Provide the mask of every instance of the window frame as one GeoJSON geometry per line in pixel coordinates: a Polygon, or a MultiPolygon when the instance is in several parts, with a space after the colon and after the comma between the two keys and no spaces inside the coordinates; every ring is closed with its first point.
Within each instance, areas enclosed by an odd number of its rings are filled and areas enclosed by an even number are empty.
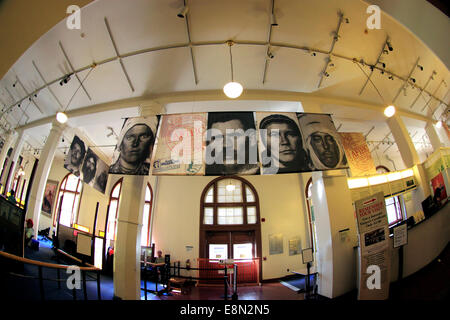
{"type": "Polygon", "coordinates": [[[73,227],[73,224],[78,222],[79,213],[80,207],[83,191],[83,185],[81,181],[80,177],[77,177],[71,173],[69,173],[60,181],[58,188],[58,193],[56,199],[57,202],[53,214],[54,218],[53,219],[53,226],[56,227],[56,224],[60,225],[60,215],[57,214],[59,210],[60,202],[60,198],[61,192],[65,193],[71,193],[75,195],[72,205],[72,212],[70,221],[71,222],[69,227],[73,227]],[[70,175],[75,176],[78,180],[77,185],[74,191],[66,189],[68,179],[70,175]],[[76,215],[76,221],[74,221],[74,208],[77,195],[79,195],[79,197],[76,215]],[[77,191],[81,183],[81,188],[79,192],[77,191]]]}
{"type": "Polygon", "coordinates": [[[228,177],[219,177],[210,182],[204,189],[200,199],[201,203],[200,222],[200,226],[205,229],[211,230],[222,229],[231,229],[235,230],[242,228],[247,229],[250,227],[255,226],[255,227],[260,225],[260,216],[259,199],[255,188],[247,181],[237,176],[232,176],[228,177]],[[238,180],[241,184],[242,202],[218,202],[218,182],[226,179],[238,180]],[[243,207],[243,224],[218,224],[218,208],[232,208],[235,207],[243,207]],[[213,208],[213,224],[204,224],[205,208],[213,208]],[[256,207],[256,223],[248,224],[248,207],[256,207]],[[254,201],[247,202],[246,187],[250,188],[254,197],[254,201]],[[211,186],[213,189],[213,202],[206,202],[206,197],[211,186]]]}
{"type": "Polygon", "coordinates": [[[404,221],[404,207],[402,203],[402,199],[399,197],[402,195],[396,195],[398,196],[388,197],[390,198],[385,198],[386,211],[388,220],[388,224],[390,228],[391,227],[403,221],[404,221]],[[392,198],[394,199],[394,203],[389,205],[389,206],[393,205],[395,209],[396,213],[396,220],[392,222],[389,222],[389,216],[387,212],[387,209],[386,200],[392,198]],[[398,203],[400,213],[397,209],[397,204],[398,203]]]}
{"type": "MultiPolygon", "coordinates": [[[[121,190],[123,178],[120,178],[113,186],[111,189],[108,203],[107,212],[105,223],[105,240],[108,240],[108,230],[109,224],[108,224],[110,212],[110,206],[112,201],[117,201],[117,205],[115,215],[115,220],[117,220],[117,216],[118,212],[121,190]],[[119,194],[117,198],[113,197],[113,193],[115,189],[119,184],[119,194]]],[[[116,221],[114,224],[114,234],[112,239],[114,242],[116,236],[115,232],[116,226],[116,221]]]]}
{"type": "MultiPolygon", "coordinates": [[[[112,201],[117,201],[117,205],[115,215],[114,232],[113,236],[111,240],[115,242],[116,238],[116,229],[119,206],[122,189],[121,189],[123,181],[123,177],[117,181],[111,189],[109,198],[108,207],[105,223],[105,240],[108,240],[108,223],[110,212],[110,206],[112,201]],[[112,196],[115,189],[119,184],[119,193],[117,198],[112,196]]],[[[151,186],[149,182],[147,182],[146,188],[149,188],[150,194],[150,199],[151,200],[147,201],[144,196],[144,204],[143,208],[145,209],[145,205],[149,203],[148,222],[148,226],[147,239],[146,246],[148,246],[150,241],[151,221],[151,217],[153,202],[153,191],[151,186]]],[[[141,247],[143,245],[140,243],[141,247]]]]}

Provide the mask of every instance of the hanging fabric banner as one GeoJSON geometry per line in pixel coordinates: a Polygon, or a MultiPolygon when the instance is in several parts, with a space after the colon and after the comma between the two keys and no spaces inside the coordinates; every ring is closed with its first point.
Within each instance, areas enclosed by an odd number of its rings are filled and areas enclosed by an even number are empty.
{"type": "Polygon", "coordinates": [[[149,175],[151,156],[154,146],[159,118],[155,116],[147,117],[129,118],[125,119],[113,156],[112,163],[109,170],[109,174],[138,175],[149,175]]]}
{"type": "Polygon", "coordinates": [[[358,176],[375,175],[377,174],[375,165],[371,154],[366,142],[364,135],[361,133],[355,133],[339,133],[345,152],[351,172],[354,177],[358,176]]]}
{"type": "Polygon", "coordinates": [[[205,146],[204,132],[206,131],[206,113],[197,113],[193,114],[180,114],[162,115],[161,122],[152,161],[152,175],[158,175],[162,174],[169,175],[205,175],[205,169],[203,157],[205,146]]]}

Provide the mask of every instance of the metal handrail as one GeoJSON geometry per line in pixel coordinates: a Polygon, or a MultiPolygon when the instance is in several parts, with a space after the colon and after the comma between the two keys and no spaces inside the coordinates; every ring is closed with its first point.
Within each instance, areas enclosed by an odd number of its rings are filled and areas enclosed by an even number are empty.
{"type": "MultiPolygon", "coordinates": [[[[0,251],[0,257],[1,257],[23,263],[25,263],[39,267],[38,268],[39,277],[30,277],[9,272],[10,275],[21,277],[25,277],[30,278],[39,279],[40,291],[42,300],[45,300],[44,288],[43,284],[43,280],[54,281],[58,282],[58,288],[62,288],[60,282],[64,281],[60,277],[60,269],[67,269],[72,266],[68,265],[57,264],[33,260],[26,258],[17,256],[6,252],[0,251]],[[44,278],[43,275],[42,270],[44,267],[58,270],[57,271],[57,279],[52,279],[44,278]]],[[[97,281],[97,292],[98,300],[101,300],[101,296],[100,275],[101,269],[86,263],[87,267],[78,266],[78,267],[82,274],[82,281],[83,285],[84,299],[87,300],[87,294],[86,281],[97,281]],[[86,272],[90,272],[88,271],[95,272],[97,275],[96,279],[90,280],[86,280],[86,272]]],[[[83,262],[79,259],[70,255],[59,249],[57,249],[58,252],[63,254],[68,257],[78,262],[82,263],[83,262]]],[[[72,291],[73,293],[73,299],[76,300],[76,288],[74,287],[72,291]]]]}

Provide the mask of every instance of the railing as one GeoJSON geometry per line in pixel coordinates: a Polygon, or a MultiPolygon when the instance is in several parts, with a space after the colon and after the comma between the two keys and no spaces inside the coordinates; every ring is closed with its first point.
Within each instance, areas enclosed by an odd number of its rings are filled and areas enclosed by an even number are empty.
{"type": "MultiPolygon", "coordinates": [[[[2,258],[22,263],[33,265],[38,267],[38,277],[28,276],[14,273],[8,270],[5,270],[5,274],[9,274],[11,276],[33,279],[39,279],[39,283],[41,298],[41,300],[45,300],[44,284],[43,280],[50,281],[56,281],[58,284],[58,289],[61,289],[61,281],[67,281],[67,279],[62,279],[60,272],[62,269],[66,270],[69,268],[74,267],[69,265],[57,264],[33,260],[21,257],[1,251],[0,252],[0,258],[2,258]],[[55,269],[57,273],[57,279],[43,278],[43,268],[55,269]]],[[[101,300],[100,271],[102,270],[86,263],[87,267],[77,266],[81,272],[84,297],[85,300],[88,300],[87,295],[87,290],[86,281],[97,281],[97,294],[98,300],[101,300]],[[92,272],[96,273],[96,278],[91,277],[87,272],[92,272]],[[91,279],[87,279],[88,275],[91,279]]],[[[82,261],[58,249],[57,251],[65,256],[74,260],[82,264],[82,261]]],[[[77,300],[76,287],[74,286],[72,290],[73,300],[77,300]]],[[[6,263],[2,262],[5,267],[6,263]]]]}
{"type": "MultiPolygon", "coordinates": [[[[259,284],[260,280],[259,276],[260,264],[260,258],[253,258],[251,259],[232,259],[232,264],[237,265],[239,269],[239,273],[236,279],[236,285],[251,284],[259,284]]],[[[205,268],[209,270],[216,270],[222,268],[223,264],[220,263],[220,260],[216,259],[198,258],[198,264],[201,268],[205,268]]],[[[205,272],[203,271],[199,273],[199,277],[203,278],[208,277],[211,273],[213,273],[218,271],[209,271],[205,272]]],[[[205,285],[214,284],[214,282],[208,281],[206,282],[199,283],[205,285]]]]}
{"type": "MultiPolygon", "coordinates": [[[[171,266],[170,264],[155,264],[144,262],[144,266],[142,274],[144,282],[144,288],[141,288],[145,295],[145,300],[147,300],[147,292],[159,294],[163,291],[168,291],[170,278],[173,277],[184,279],[191,281],[215,281],[216,284],[223,283],[224,287],[224,300],[228,300],[229,297],[228,292],[230,286],[228,276],[230,274],[234,274],[234,279],[236,278],[237,272],[237,267],[234,267],[234,272],[231,272],[227,266],[219,266],[215,263],[214,268],[210,268],[182,267],[178,261],[171,266]],[[147,289],[147,282],[149,271],[147,267],[148,265],[153,267],[153,276],[151,279],[155,280],[155,290],[147,289]],[[198,277],[188,276],[183,276],[180,274],[180,270],[194,271],[198,271],[198,277]],[[166,286],[163,290],[157,291],[158,281],[158,270],[160,270],[161,280],[161,284],[166,286]],[[201,277],[200,272],[205,272],[201,277]]],[[[233,289],[233,299],[237,299],[236,287],[234,284],[233,289]]]]}

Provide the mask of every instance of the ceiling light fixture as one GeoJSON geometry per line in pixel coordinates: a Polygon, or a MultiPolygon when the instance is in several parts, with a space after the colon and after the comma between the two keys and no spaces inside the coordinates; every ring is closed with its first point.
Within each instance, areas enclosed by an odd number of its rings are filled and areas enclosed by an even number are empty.
{"type": "Polygon", "coordinates": [[[271,26],[279,26],[279,25],[276,18],[275,14],[272,12],[271,17],[271,26]]]}
{"type": "Polygon", "coordinates": [[[386,107],[384,111],[384,115],[389,118],[393,116],[395,114],[396,110],[394,106],[393,105],[389,105],[391,106],[386,107]]]}
{"type": "Polygon", "coordinates": [[[238,97],[242,94],[243,90],[243,88],[241,84],[237,82],[234,82],[233,67],[232,55],[231,46],[235,44],[232,40],[228,40],[227,43],[229,47],[230,56],[231,76],[231,82],[227,83],[223,88],[223,90],[226,96],[233,99],[238,97]]]}
{"type": "Polygon", "coordinates": [[[436,127],[438,128],[441,128],[442,126],[442,120],[440,120],[436,123],[436,127]]]}
{"type": "Polygon", "coordinates": [[[272,4],[271,19],[271,26],[274,27],[279,26],[279,24],[278,23],[274,12],[275,0],[272,0],[272,4]]]}
{"type": "Polygon", "coordinates": [[[189,10],[189,7],[185,5],[184,5],[181,9],[179,13],[178,12],[177,17],[184,19],[186,16],[189,10]]]}
{"type": "Polygon", "coordinates": [[[68,116],[63,112],[58,112],[56,115],[56,117],[57,121],[63,124],[67,122],[68,118],[68,116]]]}

